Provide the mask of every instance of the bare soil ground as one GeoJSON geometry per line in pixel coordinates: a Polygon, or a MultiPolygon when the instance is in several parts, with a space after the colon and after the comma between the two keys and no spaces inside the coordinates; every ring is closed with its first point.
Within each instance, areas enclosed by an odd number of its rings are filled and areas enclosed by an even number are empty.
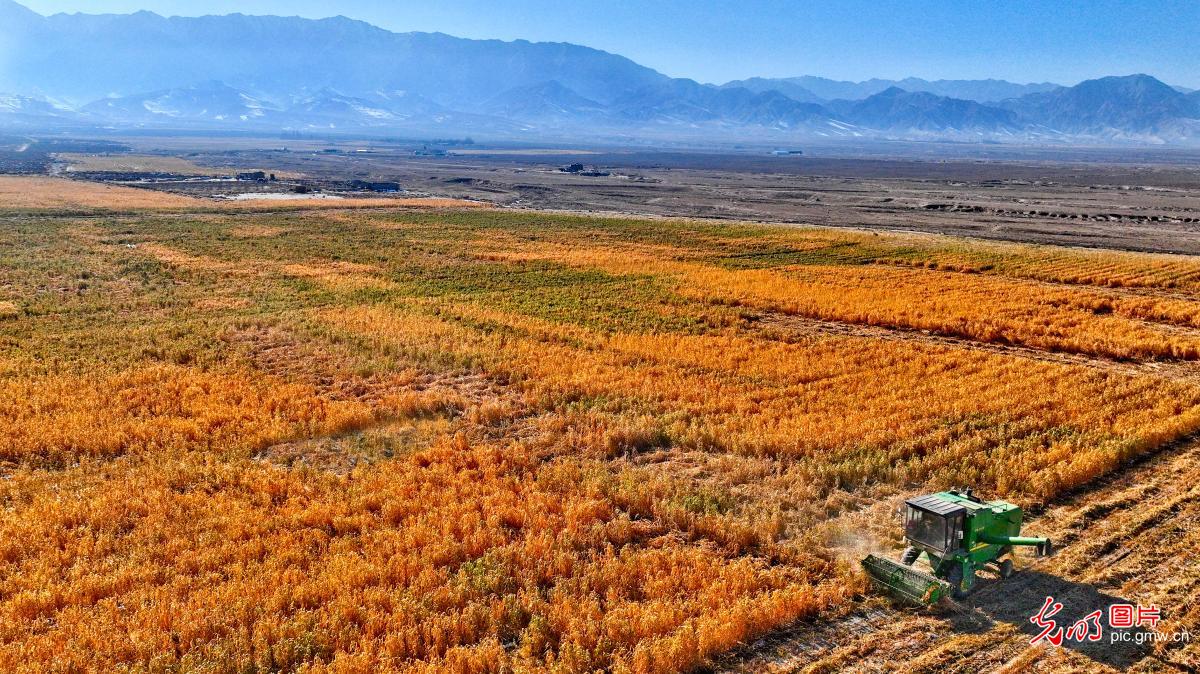
{"type": "MultiPolygon", "coordinates": [[[[978,150],[973,158],[958,148],[910,148],[906,158],[823,156],[767,157],[763,153],[717,154],[670,152],[451,148],[449,157],[420,157],[404,144],[309,145],[295,148],[188,152],[188,160],[209,171],[265,166],[281,175],[302,175],[315,187],[335,188],[352,180],[395,180],[410,194],[479,200],[514,208],[713,218],[943,233],[977,238],[1144,251],[1200,253],[1200,160],[1191,154],[1142,152],[1075,152],[1008,149],[978,150]],[[573,162],[609,175],[583,175],[559,170],[573,162]]],[[[153,187],[200,195],[219,187],[202,183],[165,183],[153,187]]]]}
{"type": "Polygon", "coordinates": [[[281,145],[280,140],[126,139],[131,153],[66,154],[76,166],[107,170],[88,177],[196,196],[261,191],[289,191],[299,185],[326,191],[345,191],[356,180],[399,182],[406,195],[466,199],[515,208],[711,218],[941,233],[986,239],[1158,252],[1200,253],[1200,154],[1152,149],[1050,149],[971,145],[905,144],[807,149],[805,156],[771,157],[764,150],[718,153],[591,148],[446,147],[447,156],[413,156],[420,143],[300,140],[281,145]],[[260,169],[280,175],[280,182],[263,185],[213,182],[202,178],[260,169]],[[596,174],[563,173],[562,168],[578,162],[596,174]]]}

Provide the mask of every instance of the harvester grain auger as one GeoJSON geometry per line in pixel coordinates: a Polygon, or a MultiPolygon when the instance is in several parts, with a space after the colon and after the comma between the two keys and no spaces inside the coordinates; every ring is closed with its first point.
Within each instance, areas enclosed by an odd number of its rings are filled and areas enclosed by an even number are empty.
{"type": "Polygon", "coordinates": [[[984,501],[972,495],[969,489],[962,492],[953,490],[909,499],[905,504],[905,537],[909,545],[898,562],[870,554],[861,563],[875,583],[887,592],[918,604],[931,605],[948,596],[963,597],[973,588],[977,571],[985,566],[993,569],[1004,579],[1013,574],[1012,548],[1016,546],[1033,546],[1040,557],[1053,553],[1049,538],[1020,536],[1023,513],[1019,507],[1004,501],[984,501]],[[928,559],[931,574],[912,567],[923,554],[928,559]]]}

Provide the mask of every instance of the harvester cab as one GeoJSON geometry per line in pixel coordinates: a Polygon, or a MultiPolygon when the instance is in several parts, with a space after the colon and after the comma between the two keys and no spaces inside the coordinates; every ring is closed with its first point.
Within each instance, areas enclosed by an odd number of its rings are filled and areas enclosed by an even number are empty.
{"type": "Polygon", "coordinates": [[[898,562],[869,554],[862,562],[864,568],[875,583],[895,595],[922,604],[933,604],[945,596],[963,597],[974,588],[977,571],[985,567],[993,569],[1001,578],[1008,578],[1014,571],[1012,551],[1015,546],[1033,546],[1040,557],[1052,554],[1052,544],[1048,538],[1020,536],[1023,514],[1019,507],[1004,501],[985,501],[976,497],[968,489],[962,492],[954,490],[917,497],[904,502],[905,537],[908,545],[898,562]],[[927,559],[931,574],[912,567],[923,556],[927,559]]]}

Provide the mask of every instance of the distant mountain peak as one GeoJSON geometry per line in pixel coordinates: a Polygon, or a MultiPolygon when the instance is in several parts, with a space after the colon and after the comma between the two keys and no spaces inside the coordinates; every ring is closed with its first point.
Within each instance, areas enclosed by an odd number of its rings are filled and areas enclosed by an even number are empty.
{"type": "Polygon", "coordinates": [[[939,80],[931,81],[914,77],[896,80],[874,78],[858,82],[834,80],[815,76],[800,76],[780,79],[766,79],[756,78],[740,81],[748,86],[752,83],[757,88],[776,88],[786,94],[790,91],[786,87],[797,87],[820,100],[861,100],[895,86],[909,92],[925,92],[948,97],[986,103],[1017,97],[1031,93],[1056,89],[1059,85],[1048,83],[1020,84],[997,79],[967,80],[939,80]]]}
{"type": "Polygon", "coordinates": [[[850,121],[863,127],[907,134],[988,134],[1017,132],[1025,126],[1015,114],[1007,110],[972,101],[941,96],[928,92],[909,92],[895,85],[862,100],[832,102],[831,106],[850,121]]]}
{"type": "Polygon", "coordinates": [[[11,22],[20,22],[24,24],[43,21],[44,17],[28,8],[12,0],[0,0],[0,16],[6,23],[11,22]]]}
{"type": "Polygon", "coordinates": [[[1107,76],[1090,80],[1092,82],[1127,82],[1155,86],[1159,86],[1168,87],[1155,77],[1145,73],[1134,73],[1127,75],[1119,75],[1107,76]]]}
{"type": "Polygon", "coordinates": [[[1082,82],[1074,89],[1081,90],[1095,89],[1128,94],[1149,92],[1166,97],[1174,97],[1183,93],[1154,77],[1146,74],[1139,73],[1125,76],[1108,76],[1082,82]]]}
{"type": "Polygon", "coordinates": [[[776,91],[796,101],[807,103],[820,103],[823,99],[813,92],[797,84],[784,80],[755,77],[732,81],[722,85],[722,88],[743,88],[756,93],[764,93],[768,91],[776,91]]]}
{"type": "Polygon", "coordinates": [[[1031,95],[1003,103],[1006,107],[1028,117],[1037,119],[1050,128],[1060,132],[1104,137],[1138,135],[1160,140],[1180,134],[1192,136],[1200,112],[1194,102],[1185,95],[1155,78],[1144,73],[1124,76],[1109,76],[1085,81],[1073,87],[1031,95]]]}

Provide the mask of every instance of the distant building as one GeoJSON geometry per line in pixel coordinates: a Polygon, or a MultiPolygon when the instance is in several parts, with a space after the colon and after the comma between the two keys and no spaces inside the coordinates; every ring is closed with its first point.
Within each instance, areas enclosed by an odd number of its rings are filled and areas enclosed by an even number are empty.
{"type": "Polygon", "coordinates": [[[384,193],[395,193],[400,191],[401,187],[398,182],[394,182],[382,181],[383,182],[355,180],[350,183],[351,189],[384,193]]]}
{"type": "Polygon", "coordinates": [[[562,172],[585,177],[605,177],[611,175],[610,172],[596,167],[589,168],[581,163],[575,163],[568,166],[558,169],[562,172]]]}
{"type": "Polygon", "coordinates": [[[237,174],[237,180],[242,181],[267,182],[267,174],[262,171],[257,171],[253,172],[242,172],[237,174]]]}

